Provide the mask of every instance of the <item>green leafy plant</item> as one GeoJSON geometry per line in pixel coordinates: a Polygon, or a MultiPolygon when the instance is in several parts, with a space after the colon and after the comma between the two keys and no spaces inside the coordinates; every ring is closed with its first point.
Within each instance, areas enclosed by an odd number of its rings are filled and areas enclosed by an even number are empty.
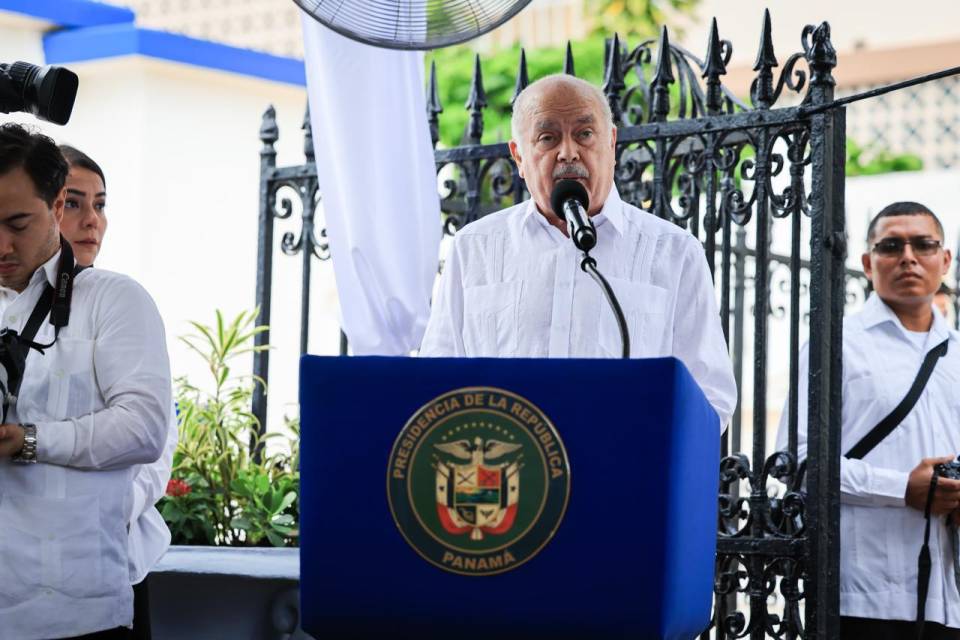
{"type": "Polygon", "coordinates": [[[873,145],[862,146],[852,139],[847,137],[846,144],[846,177],[852,177],[866,175],[874,175],[902,171],[918,171],[923,169],[923,160],[915,154],[897,154],[885,149],[880,149],[873,145]]]}
{"type": "Polygon", "coordinates": [[[239,356],[269,347],[253,345],[255,336],[267,328],[255,325],[256,311],[244,312],[228,322],[218,310],[214,327],[192,322],[195,333],[180,339],[207,363],[211,378],[208,389],[195,386],[183,377],[175,381],[179,418],[179,441],[174,458],[173,473],[166,495],[157,506],[171,529],[174,544],[187,544],[258,546],[263,545],[290,546],[297,544],[299,519],[299,422],[288,418],[284,432],[259,433],[259,422],[250,410],[254,387],[264,382],[252,376],[232,375],[230,364],[239,356]]]}

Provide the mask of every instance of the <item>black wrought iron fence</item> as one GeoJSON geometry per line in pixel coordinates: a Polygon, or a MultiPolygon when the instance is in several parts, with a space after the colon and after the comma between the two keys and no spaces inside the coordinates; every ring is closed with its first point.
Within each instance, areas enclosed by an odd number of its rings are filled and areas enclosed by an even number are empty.
{"type": "MultiPolygon", "coordinates": [[[[838,624],[840,375],[843,304],[864,298],[865,281],[859,272],[845,269],[844,192],[844,109],[825,107],[833,102],[836,59],[827,23],[802,29],[801,49],[780,64],[773,50],[769,14],[765,14],[750,97],[742,101],[721,84],[733,46],[720,38],[715,21],[703,59],[671,43],[665,27],[658,38],[627,47],[615,36],[607,45],[604,89],[618,127],[616,184],[623,199],[686,228],[701,240],[717,289],[724,332],[728,341],[742,398],[722,443],[714,617],[704,637],[836,638],[838,624]],[[781,406],[769,400],[770,372],[783,376],[788,389],[798,388],[800,344],[808,336],[810,360],[808,459],[797,464],[798,400],[793,394],[785,408],[786,450],[777,452],[768,440],[781,406]],[[776,107],[787,92],[802,99],[791,106],[776,107]]],[[[277,126],[272,108],[265,113],[260,133],[262,139],[257,291],[260,324],[270,324],[274,221],[301,210],[304,224],[299,236],[287,232],[280,243],[282,251],[302,258],[301,352],[307,351],[311,260],[329,258],[324,233],[316,231],[317,184],[308,118],[304,122],[306,163],[291,167],[276,167],[277,126]]],[[[481,144],[486,98],[478,56],[467,105],[470,117],[461,146],[435,151],[446,234],[486,214],[525,199],[528,195],[504,143],[481,144]]],[[[435,146],[441,111],[434,69],[427,90],[427,113],[435,146]]],[[[254,355],[254,374],[268,380],[269,351],[254,355]]],[[[516,82],[517,94],[530,82],[522,52],[516,82]]],[[[265,425],[267,397],[259,393],[252,410],[265,425]]],[[[573,73],[573,58],[569,48],[562,70],[573,73]]],[[[262,333],[257,343],[268,343],[270,333],[262,333]]]]}

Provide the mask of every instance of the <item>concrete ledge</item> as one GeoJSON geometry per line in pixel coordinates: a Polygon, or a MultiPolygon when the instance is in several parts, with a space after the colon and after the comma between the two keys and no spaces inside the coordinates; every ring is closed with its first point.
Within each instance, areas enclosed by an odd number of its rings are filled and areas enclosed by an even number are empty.
{"type": "Polygon", "coordinates": [[[188,546],[173,545],[153,570],[152,574],[184,574],[229,576],[276,580],[287,580],[300,581],[300,554],[297,548],[250,548],[228,547],[188,546]]]}

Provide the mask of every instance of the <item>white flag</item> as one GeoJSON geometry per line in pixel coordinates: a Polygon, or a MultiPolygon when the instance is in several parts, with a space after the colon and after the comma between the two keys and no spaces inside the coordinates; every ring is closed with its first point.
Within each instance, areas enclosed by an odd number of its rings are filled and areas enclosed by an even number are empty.
{"type": "Polygon", "coordinates": [[[440,236],[440,215],[435,168],[425,108],[422,53],[381,49],[348,39],[303,14],[306,75],[318,179],[341,310],[341,323],[355,355],[407,355],[419,346],[428,319],[430,296],[437,271],[440,236]]]}

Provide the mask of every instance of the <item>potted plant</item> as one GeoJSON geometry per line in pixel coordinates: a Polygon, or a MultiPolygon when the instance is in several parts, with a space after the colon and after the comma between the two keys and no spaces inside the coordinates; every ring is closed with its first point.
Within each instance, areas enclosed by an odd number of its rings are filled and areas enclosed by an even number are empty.
{"type": "Polygon", "coordinates": [[[259,637],[295,632],[298,617],[296,591],[299,574],[298,534],[299,514],[299,419],[288,417],[281,432],[260,433],[260,424],[250,410],[253,390],[262,380],[233,373],[231,366],[237,358],[268,346],[254,346],[254,337],[267,328],[254,325],[257,311],[245,312],[228,321],[218,310],[213,327],[193,321],[195,333],[179,338],[206,363],[210,376],[204,385],[196,385],[182,377],[175,381],[179,428],[179,439],[167,493],[157,506],[171,530],[173,546],[151,576],[151,602],[155,637],[197,638],[240,637],[260,628],[259,637]],[[184,597],[189,597],[190,608],[183,608],[184,597]]]}

